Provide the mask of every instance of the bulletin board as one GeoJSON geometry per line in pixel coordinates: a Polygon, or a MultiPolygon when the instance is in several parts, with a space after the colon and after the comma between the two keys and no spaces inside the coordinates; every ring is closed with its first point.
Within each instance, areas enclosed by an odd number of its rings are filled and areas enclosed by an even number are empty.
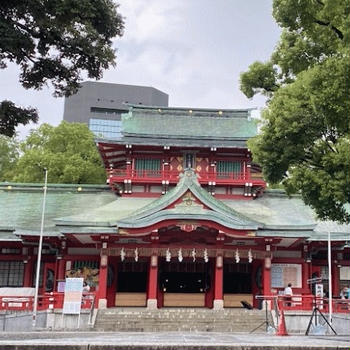
{"type": "Polygon", "coordinates": [[[271,264],[271,288],[282,288],[286,287],[290,282],[294,288],[302,288],[302,264],[271,264]]]}

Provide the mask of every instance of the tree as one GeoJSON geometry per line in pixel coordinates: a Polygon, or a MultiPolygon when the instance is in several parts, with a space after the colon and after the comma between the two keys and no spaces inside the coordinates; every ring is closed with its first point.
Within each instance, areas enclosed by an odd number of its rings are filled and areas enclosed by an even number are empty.
{"type": "MultiPolygon", "coordinates": [[[[48,1],[38,0],[1,0],[0,5],[0,68],[6,68],[8,62],[15,62],[20,68],[20,82],[26,88],[40,89],[49,82],[54,86],[54,96],[68,96],[76,92],[82,79],[82,74],[86,73],[89,78],[101,79],[103,70],[115,64],[115,52],[112,46],[112,38],[122,35],[123,27],[123,19],[117,11],[118,6],[111,0],[52,0],[48,1]]],[[[25,120],[26,110],[18,108],[12,110],[11,117],[15,124],[38,120],[29,113],[25,120]]],[[[5,128],[6,134],[10,135],[12,131],[5,128]]]]}
{"type": "Polygon", "coordinates": [[[43,123],[38,129],[32,131],[25,141],[20,144],[22,155],[19,159],[16,165],[16,173],[12,180],[18,182],[43,182],[43,168],[48,168],[48,181],[52,183],[106,183],[106,179],[105,170],[95,145],[93,133],[88,129],[87,125],[79,123],[68,123],[64,121],[59,126],[55,127],[43,123]]]}
{"type": "Polygon", "coordinates": [[[7,135],[5,136],[12,137],[15,133],[16,127],[20,124],[26,125],[30,122],[36,123],[38,120],[38,114],[36,109],[30,107],[28,108],[23,108],[17,107],[10,101],[5,100],[0,103],[0,134],[7,135]]]}
{"type": "Polygon", "coordinates": [[[17,141],[15,138],[11,138],[0,134],[0,181],[8,181],[13,178],[15,166],[19,156],[19,146],[17,141]]]}
{"type": "Polygon", "coordinates": [[[339,0],[313,0],[298,2],[291,0],[273,0],[273,15],[283,30],[280,40],[268,63],[255,63],[249,67],[248,71],[241,74],[241,89],[248,98],[259,92],[268,96],[267,106],[262,114],[262,125],[260,134],[248,142],[255,161],[259,163],[268,182],[275,183],[282,182],[288,193],[300,192],[305,203],[313,207],[319,218],[350,223],[350,215],[346,208],[350,198],[350,181],[347,175],[350,164],[348,151],[350,144],[350,121],[349,70],[350,66],[349,39],[350,3],[339,0]]]}

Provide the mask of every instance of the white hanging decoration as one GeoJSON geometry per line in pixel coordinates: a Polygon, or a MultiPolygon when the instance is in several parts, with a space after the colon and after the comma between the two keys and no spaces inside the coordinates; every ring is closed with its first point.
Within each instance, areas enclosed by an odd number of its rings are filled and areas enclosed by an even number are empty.
{"type": "Polygon", "coordinates": [[[124,261],[126,256],[126,253],[123,247],[120,252],[121,261],[124,261]]]}
{"type": "Polygon", "coordinates": [[[248,262],[251,263],[252,263],[253,259],[253,257],[251,249],[249,249],[248,254],[248,262]]]}
{"type": "Polygon", "coordinates": [[[182,249],[180,248],[178,252],[178,261],[181,262],[183,261],[182,249]]]}
{"type": "Polygon", "coordinates": [[[206,248],[204,251],[203,258],[204,256],[204,261],[207,263],[209,260],[208,256],[208,252],[206,248]]]}
{"type": "Polygon", "coordinates": [[[169,247],[166,251],[166,262],[170,262],[171,260],[171,253],[169,249],[169,247]]]}
{"type": "Polygon", "coordinates": [[[138,248],[135,248],[134,252],[135,256],[134,260],[135,258],[135,262],[138,262],[139,257],[138,252],[138,248]]]}
{"type": "Polygon", "coordinates": [[[194,263],[196,260],[196,251],[194,247],[191,253],[193,260],[194,263]]]}
{"type": "Polygon", "coordinates": [[[240,258],[238,249],[236,249],[235,255],[235,259],[236,263],[239,263],[240,262],[240,258]]]}

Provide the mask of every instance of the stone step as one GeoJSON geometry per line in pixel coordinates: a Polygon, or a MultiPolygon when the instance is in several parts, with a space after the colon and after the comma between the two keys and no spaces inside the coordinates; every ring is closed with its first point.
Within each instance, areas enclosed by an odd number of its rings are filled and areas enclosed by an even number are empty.
{"type": "MultiPolygon", "coordinates": [[[[156,310],[149,310],[145,308],[111,308],[104,310],[99,310],[96,320],[94,330],[97,331],[121,331],[146,332],[173,331],[177,332],[186,331],[239,332],[248,332],[260,325],[265,321],[265,311],[259,310],[233,309],[218,310],[187,308],[164,308],[156,310]]],[[[262,327],[258,331],[264,332],[266,327],[262,327]]]]}

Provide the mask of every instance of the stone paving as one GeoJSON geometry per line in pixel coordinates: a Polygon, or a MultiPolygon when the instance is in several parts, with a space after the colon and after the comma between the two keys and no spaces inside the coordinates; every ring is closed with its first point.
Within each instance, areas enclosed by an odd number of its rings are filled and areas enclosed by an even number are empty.
{"type": "Polygon", "coordinates": [[[350,336],[311,336],[295,335],[282,337],[267,334],[263,334],[200,332],[185,333],[171,332],[153,333],[127,332],[122,333],[110,332],[93,333],[89,332],[28,332],[24,333],[4,332],[0,334],[0,350],[42,350],[46,349],[63,350],[151,350],[164,350],[200,350],[204,349],[217,350],[277,350],[310,349],[319,350],[342,349],[350,350],[350,336]]]}

